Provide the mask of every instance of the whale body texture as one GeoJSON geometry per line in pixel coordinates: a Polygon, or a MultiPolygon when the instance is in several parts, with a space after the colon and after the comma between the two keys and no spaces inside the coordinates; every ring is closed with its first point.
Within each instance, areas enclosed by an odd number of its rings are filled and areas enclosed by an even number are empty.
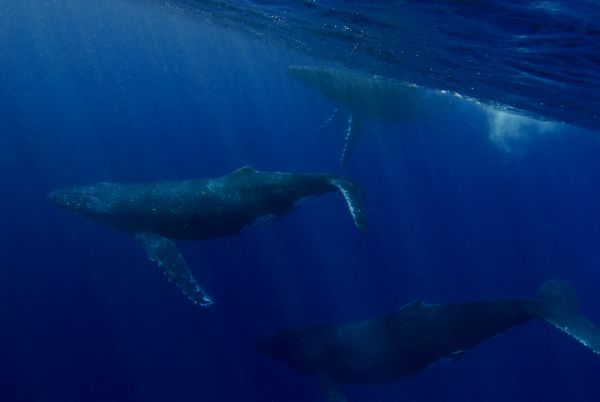
{"type": "Polygon", "coordinates": [[[332,325],[320,325],[274,331],[259,338],[257,348],[262,354],[285,363],[305,373],[316,377],[321,380],[330,401],[344,401],[344,397],[333,385],[334,383],[377,384],[393,382],[415,374],[441,360],[453,360],[488,339],[516,326],[538,318],[545,320],[576,339],[595,353],[600,355],[600,330],[587,319],[578,313],[575,293],[568,283],[554,280],[547,283],[541,288],[536,299],[496,299],[454,304],[427,304],[421,301],[416,301],[389,315],[363,321],[332,325]]]}
{"type": "Polygon", "coordinates": [[[207,179],[129,184],[103,183],[54,191],[47,196],[50,201],[60,207],[80,213],[98,222],[135,235],[142,245],[151,260],[155,262],[192,302],[204,306],[212,304],[213,300],[196,281],[174,244],[173,240],[200,240],[236,234],[246,227],[261,226],[272,223],[293,210],[303,198],[339,190],[345,199],[355,225],[362,231],[366,230],[366,220],[360,190],[349,178],[326,174],[304,174],[269,172],[262,172],[250,167],[243,167],[223,177],[207,179]]]}

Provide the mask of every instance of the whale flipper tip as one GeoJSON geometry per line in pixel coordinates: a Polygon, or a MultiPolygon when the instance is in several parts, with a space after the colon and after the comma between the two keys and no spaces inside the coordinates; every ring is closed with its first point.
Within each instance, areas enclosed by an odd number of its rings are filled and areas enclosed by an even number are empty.
{"type": "Polygon", "coordinates": [[[367,218],[361,192],[359,188],[351,179],[343,177],[338,177],[331,180],[331,184],[337,188],[343,195],[355,225],[361,232],[366,233],[367,229],[367,218]]]}
{"type": "Polygon", "coordinates": [[[579,304],[576,292],[568,282],[561,280],[553,280],[544,284],[538,292],[537,298],[542,304],[542,308],[540,313],[541,317],[565,333],[571,336],[598,355],[600,355],[600,329],[589,320],[578,312],[579,304]]]}
{"type": "Polygon", "coordinates": [[[215,302],[202,288],[197,282],[173,242],[169,239],[153,233],[143,232],[136,233],[136,239],[141,243],[147,254],[149,259],[154,262],[163,270],[169,281],[173,281],[180,289],[194,304],[205,307],[209,306],[215,302]]]}

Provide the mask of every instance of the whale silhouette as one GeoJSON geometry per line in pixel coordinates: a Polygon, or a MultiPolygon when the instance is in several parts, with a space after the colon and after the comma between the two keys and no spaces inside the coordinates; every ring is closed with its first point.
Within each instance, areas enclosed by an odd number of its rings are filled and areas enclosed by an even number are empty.
{"type": "Polygon", "coordinates": [[[344,198],[356,226],[362,231],[366,231],[366,218],[360,191],[350,178],[326,174],[302,174],[258,171],[251,167],[243,167],[225,176],[211,179],[130,184],[103,183],[54,191],[48,195],[48,199],[57,206],[83,214],[98,222],[135,235],[142,245],[151,260],[155,262],[192,302],[205,307],[212,304],[213,300],[196,281],[172,240],[200,240],[236,234],[246,227],[263,226],[273,223],[294,209],[303,198],[339,190],[344,198]]]}
{"type": "Polygon", "coordinates": [[[576,339],[595,353],[600,355],[600,330],[578,312],[577,296],[571,286],[563,281],[553,280],[542,286],[536,299],[497,299],[455,304],[427,304],[421,301],[415,301],[388,315],[363,321],[332,325],[320,325],[274,331],[263,336],[257,342],[257,348],[260,353],[285,363],[307,374],[317,377],[322,383],[329,401],[344,401],[344,397],[333,384],[377,384],[393,382],[415,374],[441,360],[454,360],[486,340],[500,334],[513,327],[540,318],[576,339]]]}

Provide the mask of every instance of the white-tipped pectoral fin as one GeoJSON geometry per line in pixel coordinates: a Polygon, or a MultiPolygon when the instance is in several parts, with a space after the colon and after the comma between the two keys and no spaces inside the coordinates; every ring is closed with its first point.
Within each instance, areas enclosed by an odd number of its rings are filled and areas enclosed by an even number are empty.
{"type": "Polygon", "coordinates": [[[571,336],[598,355],[600,355],[600,331],[590,320],[583,316],[578,314],[560,316],[560,315],[545,317],[545,319],[555,326],[558,329],[571,336]]]}
{"type": "Polygon", "coordinates": [[[335,108],[332,113],[330,117],[322,124],[318,127],[313,130],[314,131],[318,131],[326,127],[334,118],[337,114],[338,110],[338,108],[335,108]]]}
{"type": "Polygon", "coordinates": [[[344,146],[340,158],[340,164],[342,168],[345,168],[356,141],[362,132],[363,125],[361,120],[358,115],[350,114],[348,122],[348,125],[344,141],[344,146]]]}
{"type": "Polygon", "coordinates": [[[201,306],[208,306],[214,302],[200,286],[195,279],[189,269],[176,247],[173,241],[157,234],[145,232],[136,233],[136,239],[141,243],[147,254],[149,259],[154,262],[163,270],[169,281],[174,282],[189,299],[194,303],[201,306]]]}
{"type": "Polygon", "coordinates": [[[366,232],[367,228],[367,218],[361,192],[359,188],[350,179],[342,177],[337,177],[329,182],[338,189],[343,196],[346,202],[355,225],[361,232],[366,232]]]}

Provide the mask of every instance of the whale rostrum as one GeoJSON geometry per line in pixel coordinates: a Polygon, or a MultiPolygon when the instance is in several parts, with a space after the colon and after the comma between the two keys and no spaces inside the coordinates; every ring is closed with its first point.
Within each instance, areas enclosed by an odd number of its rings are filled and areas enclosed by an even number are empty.
{"type": "Polygon", "coordinates": [[[303,198],[338,191],[343,195],[354,223],[359,230],[366,231],[366,219],[361,192],[355,183],[347,177],[325,174],[302,174],[259,171],[251,167],[243,167],[219,178],[129,184],[113,183],[102,183],[54,191],[47,196],[50,201],[60,207],[80,213],[98,222],[134,235],[144,248],[150,260],[156,263],[192,302],[204,306],[212,304],[213,300],[197,282],[174,244],[174,240],[200,240],[236,234],[246,227],[259,226],[275,222],[294,209],[303,198]]]}

